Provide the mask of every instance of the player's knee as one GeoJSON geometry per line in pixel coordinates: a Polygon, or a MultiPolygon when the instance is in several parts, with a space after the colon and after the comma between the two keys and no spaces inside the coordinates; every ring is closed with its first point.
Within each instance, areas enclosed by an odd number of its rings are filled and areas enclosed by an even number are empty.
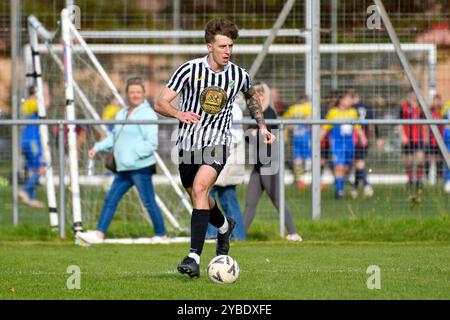
{"type": "Polygon", "coordinates": [[[343,176],[345,173],[345,166],[340,164],[339,164],[335,166],[334,171],[335,175],[338,176],[343,176]]]}
{"type": "Polygon", "coordinates": [[[196,199],[201,198],[207,196],[209,196],[209,192],[208,188],[205,184],[197,183],[198,184],[194,184],[192,188],[192,197],[196,199]]]}
{"type": "Polygon", "coordinates": [[[356,168],[359,170],[361,170],[365,168],[365,163],[362,161],[357,161],[356,164],[356,168]]]}
{"type": "Polygon", "coordinates": [[[425,157],[424,153],[418,153],[417,156],[417,160],[419,164],[423,164],[423,163],[425,159],[425,157]]]}

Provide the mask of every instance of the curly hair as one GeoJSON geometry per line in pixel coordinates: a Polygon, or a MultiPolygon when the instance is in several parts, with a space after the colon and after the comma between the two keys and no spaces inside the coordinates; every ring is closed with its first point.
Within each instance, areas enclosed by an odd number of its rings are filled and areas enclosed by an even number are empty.
{"type": "Polygon", "coordinates": [[[215,35],[221,35],[226,36],[234,40],[238,38],[238,29],[236,24],[224,18],[216,18],[211,20],[206,24],[205,31],[205,43],[211,43],[215,41],[215,35]]]}

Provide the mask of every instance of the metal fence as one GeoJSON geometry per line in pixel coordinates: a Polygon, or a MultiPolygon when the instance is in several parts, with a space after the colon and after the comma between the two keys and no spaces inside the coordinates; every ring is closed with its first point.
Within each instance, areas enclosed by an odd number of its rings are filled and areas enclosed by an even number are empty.
{"type": "MultiPolygon", "coordinates": [[[[439,153],[426,155],[423,193],[417,197],[406,188],[405,160],[397,126],[400,106],[406,99],[412,85],[395,51],[384,51],[392,39],[383,24],[380,28],[368,28],[369,8],[375,2],[367,0],[331,0],[321,2],[314,14],[320,13],[320,24],[315,25],[315,41],[333,50],[321,52],[320,61],[315,60],[316,71],[312,72],[309,57],[304,53],[286,54],[289,48],[310,48],[311,43],[306,36],[312,28],[307,4],[311,1],[296,1],[271,47],[284,52],[266,56],[255,78],[271,85],[276,109],[281,117],[291,105],[298,104],[301,96],[320,90],[312,100],[316,111],[325,110],[337,89],[353,89],[360,95],[362,102],[372,110],[374,120],[360,123],[378,125],[379,135],[384,141],[383,148],[376,148],[373,134],[366,161],[366,167],[375,192],[373,197],[360,196],[341,201],[334,199],[332,163],[322,160],[323,167],[321,181],[326,189],[318,190],[317,169],[314,175],[309,169],[303,174],[307,187],[297,188],[295,176],[293,130],[296,125],[323,124],[329,120],[279,121],[282,131],[281,156],[285,158],[280,168],[285,184],[285,196],[281,198],[290,207],[296,221],[310,218],[313,211],[321,214],[321,219],[365,215],[427,215],[448,213],[449,197],[443,190],[442,176],[445,166],[439,153]],[[335,51],[335,47],[372,48],[363,52],[335,51]],[[310,85],[312,73],[320,80],[320,85],[310,85]],[[314,176],[316,189],[310,186],[314,176]]],[[[273,31],[274,25],[287,1],[278,0],[216,1],[195,0],[151,1],[97,1],[85,0],[67,1],[52,0],[48,1],[1,1],[0,6],[0,62],[2,70],[15,70],[0,74],[0,124],[0,174],[3,178],[1,190],[3,198],[0,219],[1,225],[19,222],[46,225],[48,219],[43,210],[30,210],[12,197],[11,186],[16,178],[22,183],[26,178],[22,157],[11,153],[20,151],[20,127],[3,119],[23,119],[20,106],[26,97],[28,42],[27,17],[34,14],[50,32],[58,29],[61,9],[70,2],[81,8],[81,33],[90,45],[110,49],[105,53],[96,53],[98,59],[119,90],[129,75],[140,75],[146,79],[149,101],[154,99],[160,86],[165,84],[173,70],[183,61],[195,57],[193,52],[176,51],[157,53],[143,50],[121,55],[116,48],[126,49],[131,45],[180,48],[202,44],[201,33],[205,23],[214,16],[225,16],[237,23],[243,33],[236,46],[257,46],[256,52],[234,54],[233,61],[250,70],[259,50],[273,31]],[[256,36],[250,32],[259,32],[265,36],[256,36]]],[[[448,47],[437,40],[445,38],[445,26],[449,17],[449,1],[384,0],[392,24],[400,41],[415,50],[404,51],[414,77],[429,106],[435,93],[441,94],[443,103],[450,103],[450,56],[448,47]]],[[[74,76],[98,114],[102,113],[112,94],[95,73],[82,51],[74,55],[74,76]]],[[[62,74],[47,52],[41,51],[43,78],[48,87],[51,107],[48,111],[48,119],[63,119],[65,115],[64,79],[62,74]]],[[[89,212],[84,221],[94,223],[107,185],[92,189],[85,178],[81,191],[84,211],[89,212]]],[[[64,120],[51,120],[50,132],[55,172],[61,174],[66,172],[58,146],[62,141],[57,128],[69,124],[64,120]]],[[[174,176],[178,174],[170,159],[173,123],[161,121],[160,126],[160,153],[174,176]]],[[[86,151],[97,139],[92,130],[87,130],[79,150],[79,168],[81,176],[87,176],[86,151]]],[[[272,222],[280,218],[268,199],[264,196],[258,209],[258,220],[272,222]]],[[[129,198],[120,212],[139,211],[135,198],[129,198]]],[[[70,212],[71,197],[59,198],[59,204],[70,212]]],[[[236,188],[240,199],[245,199],[247,189],[245,185],[236,188]]],[[[76,120],[81,125],[100,125],[93,120],[76,120]]],[[[174,205],[171,210],[181,213],[184,209],[168,198],[174,205]]],[[[81,109],[77,109],[77,118],[87,117],[81,109]]],[[[59,196],[70,195],[63,187],[59,196]]],[[[315,157],[314,168],[321,162],[315,157]]],[[[40,199],[46,196],[41,187],[40,199]]],[[[161,194],[166,194],[161,183],[161,194]]]]}
{"type": "MultiPolygon", "coordinates": [[[[349,216],[362,216],[385,217],[416,214],[421,215],[449,214],[449,195],[444,194],[442,180],[438,179],[438,183],[431,184],[424,178],[426,191],[422,198],[424,202],[431,201],[424,206],[420,205],[421,198],[411,199],[414,194],[407,187],[407,180],[403,170],[400,145],[388,139],[383,152],[370,152],[367,161],[369,179],[375,190],[375,194],[369,198],[361,195],[357,198],[348,197],[342,200],[331,200],[330,191],[333,195],[333,175],[322,171],[321,183],[330,184],[331,191],[319,188],[305,189],[298,189],[292,186],[294,178],[288,159],[292,150],[292,143],[286,143],[286,130],[289,126],[302,125],[310,126],[337,125],[381,125],[393,129],[400,125],[450,125],[450,120],[394,120],[316,120],[267,120],[268,125],[278,126],[276,149],[278,150],[275,157],[279,164],[278,170],[280,181],[279,196],[290,208],[295,221],[311,217],[312,209],[311,205],[314,198],[321,198],[321,208],[318,212],[322,211],[325,219],[349,216]],[[371,203],[374,207],[368,207],[367,202],[371,203]]],[[[53,167],[56,179],[66,183],[58,183],[58,209],[60,221],[60,235],[63,239],[66,235],[66,226],[72,221],[70,203],[71,193],[67,188],[68,180],[67,158],[63,127],[70,124],[89,126],[121,124],[155,124],[174,127],[178,122],[174,120],[162,119],[157,121],[131,120],[127,121],[65,120],[0,120],[0,128],[9,128],[13,126],[36,125],[48,124],[50,128],[58,127],[58,141],[52,143],[54,148],[53,167]]],[[[9,191],[10,198],[4,196],[6,185],[2,187],[3,196],[1,224],[31,223],[41,225],[48,224],[48,215],[44,209],[36,211],[30,215],[22,206],[16,210],[11,210],[14,205],[18,205],[18,201],[12,201],[9,191]],[[12,217],[12,212],[18,212],[20,216],[12,217]]],[[[281,205],[278,211],[274,208],[259,206],[258,220],[274,223],[277,219],[280,226],[279,233],[282,237],[285,232],[284,218],[285,214],[285,207],[281,205]]],[[[80,196],[85,210],[95,210],[87,206],[92,201],[101,201],[105,191],[103,184],[96,185],[80,196]]],[[[168,183],[163,174],[156,178],[156,191],[172,192],[172,201],[178,201],[173,192],[163,188],[168,183]]],[[[89,189],[87,174],[86,156],[83,152],[79,163],[80,177],[85,176],[84,183],[89,189]]],[[[177,176],[176,165],[172,163],[171,155],[163,154],[161,156],[173,175],[177,176]]],[[[86,212],[84,216],[91,227],[99,213],[86,212]]],[[[245,198],[246,185],[239,186],[238,194],[245,198]]],[[[255,123],[250,118],[235,123],[247,125],[255,123]]],[[[160,145],[171,144],[175,148],[174,141],[160,140],[160,145]]],[[[247,176],[252,164],[247,162],[247,176]]],[[[42,200],[45,195],[41,189],[40,194],[42,200]]],[[[316,165],[321,163],[316,160],[316,165]]],[[[445,163],[441,169],[445,168],[445,163]]]]}

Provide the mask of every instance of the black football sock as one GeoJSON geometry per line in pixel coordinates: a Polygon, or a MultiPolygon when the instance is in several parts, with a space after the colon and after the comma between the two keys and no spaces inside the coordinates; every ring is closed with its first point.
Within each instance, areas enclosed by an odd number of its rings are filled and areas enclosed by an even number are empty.
{"type": "Polygon", "coordinates": [[[442,177],[445,175],[443,175],[445,171],[444,166],[444,162],[439,160],[438,162],[437,160],[437,175],[438,179],[444,178],[442,177]]]}
{"type": "Polygon", "coordinates": [[[202,209],[193,209],[191,220],[191,240],[190,253],[194,253],[200,256],[204,245],[206,233],[210,216],[210,210],[202,209]]]}
{"type": "Polygon", "coordinates": [[[225,222],[225,218],[221,211],[218,207],[216,202],[214,206],[210,211],[210,214],[209,223],[215,227],[218,228],[222,227],[225,222]]]}
{"type": "Polygon", "coordinates": [[[362,177],[363,185],[365,186],[369,185],[367,174],[367,170],[365,169],[366,168],[362,169],[362,177]]]}
{"type": "Polygon", "coordinates": [[[367,184],[366,173],[365,169],[357,169],[355,175],[355,184],[357,188],[359,184],[360,184],[364,186],[367,184]]]}

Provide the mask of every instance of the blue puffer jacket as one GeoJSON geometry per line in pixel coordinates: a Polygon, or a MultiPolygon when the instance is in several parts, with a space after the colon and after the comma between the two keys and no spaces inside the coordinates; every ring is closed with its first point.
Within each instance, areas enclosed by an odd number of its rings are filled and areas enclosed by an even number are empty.
{"type": "MultiPolygon", "coordinates": [[[[116,163],[117,171],[124,171],[137,170],[155,164],[154,152],[158,146],[158,125],[116,125],[111,134],[107,136],[104,140],[95,144],[94,148],[96,152],[109,151],[114,147],[114,155],[116,163]]],[[[145,101],[134,110],[128,119],[131,120],[157,120],[158,118],[156,113],[147,101],[145,101]]],[[[124,108],[118,112],[115,118],[117,120],[125,120],[129,108],[124,108]]]]}

